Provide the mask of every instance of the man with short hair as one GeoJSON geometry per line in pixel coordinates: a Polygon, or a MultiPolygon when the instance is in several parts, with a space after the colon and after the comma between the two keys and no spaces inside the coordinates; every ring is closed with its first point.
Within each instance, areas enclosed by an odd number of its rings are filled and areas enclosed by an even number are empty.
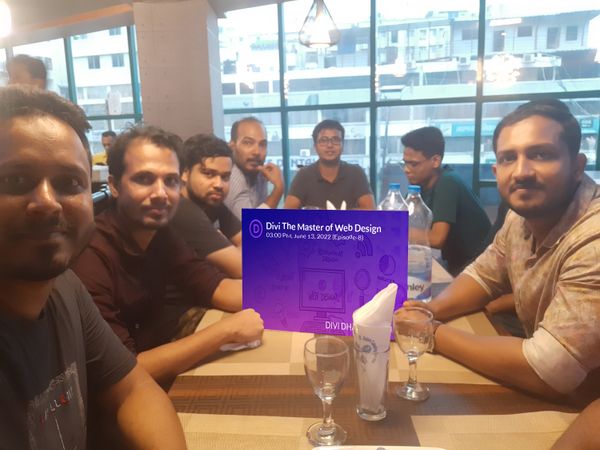
{"type": "Polygon", "coordinates": [[[234,123],[231,128],[231,139],[229,144],[233,152],[234,165],[232,170],[229,193],[225,200],[225,205],[241,220],[242,208],[277,208],[284,191],[284,183],[280,168],[272,163],[265,163],[267,148],[267,136],[263,123],[255,117],[246,117],[234,123]],[[268,191],[268,183],[273,185],[270,195],[268,191]]]}
{"type": "Polygon", "coordinates": [[[319,157],[318,161],[300,170],[293,180],[284,205],[285,209],[296,209],[308,206],[326,209],[328,200],[335,208],[340,208],[344,205],[349,209],[363,209],[370,210],[375,209],[374,198],[366,176],[361,166],[346,163],[340,159],[343,151],[345,132],[344,128],[338,121],[327,119],[317,124],[312,133],[315,149],[319,157]]]}
{"type": "Polygon", "coordinates": [[[524,104],[501,120],[494,133],[493,144],[497,162],[493,167],[501,196],[510,208],[504,224],[489,247],[437,297],[427,305],[413,301],[406,304],[428,307],[439,321],[481,309],[492,299],[513,291],[517,314],[528,338],[505,337],[488,337],[473,335],[442,324],[434,330],[435,350],[447,357],[501,382],[544,396],[583,395],[588,399],[598,395],[598,378],[600,362],[600,305],[598,294],[600,287],[600,189],[584,172],[586,157],[580,152],[581,131],[578,121],[563,103],[557,100],[538,100],[524,104]]]}
{"type": "Polygon", "coordinates": [[[47,85],[47,70],[42,60],[27,55],[21,54],[9,59],[6,66],[9,77],[8,84],[11,85],[24,85],[33,86],[42,89],[46,89],[47,85]]]}
{"type": "Polygon", "coordinates": [[[14,449],[45,448],[86,448],[89,411],[89,402],[100,402],[109,418],[117,423],[128,445],[137,448],[186,448],[183,434],[172,404],[167,397],[122,345],[101,317],[82,284],[68,268],[84,247],[93,231],[90,156],[86,132],[90,127],[82,110],[53,93],[16,87],[0,88],[0,406],[0,447],[14,449]]]}
{"type": "Polygon", "coordinates": [[[182,140],[175,135],[152,126],[140,126],[121,133],[108,155],[109,183],[114,202],[111,207],[96,217],[96,231],[89,245],[75,263],[74,269],[91,294],[102,315],[122,341],[137,357],[139,362],[158,382],[168,381],[216,351],[225,343],[245,343],[259,339],[263,330],[263,322],[259,315],[251,309],[242,311],[242,297],[241,280],[227,279],[224,274],[204,260],[200,259],[181,237],[169,225],[177,208],[180,196],[180,167],[178,157],[182,140]],[[236,313],[201,331],[189,333],[180,333],[182,324],[193,318],[198,307],[214,307],[236,313]],[[173,299],[174,294],[183,294],[183,301],[173,299]]]}
{"type": "Polygon", "coordinates": [[[93,155],[93,165],[106,165],[107,159],[107,153],[115,141],[117,136],[115,132],[111,130],[106,130],[101,135],[101,143],[104,149],[104,151],[97,153],[93,155]]]}
{"type": "Polygon", "coordinates": [[[442,167],[445,143],[442,133],[438,128],[428,126],[411,131],[400,138],[404,147],[403,161],[405,174],[411,184],[421,186],[423,200],[432,211],[433,215],[432,226],[429,236],[430,245],[434,248],[441,249],[442,256],[448,264],[448,271],[455,276],[470,262],[484,250],[491,224],[479,200],[456,173],[448,166],[442,167]]]}
{"type": "Polygon", "coordinates": [[[180,203],[172,223],[173,228],[179,233],[201,258],[205,258],[231,278],[242,278],[241,225],[239,220],[223,203],[228,194],[233,163],[231,150],[226,142],[211,134],[198,134],[185,141],[180,159],[182,171],[182,183],[180,203]]]}

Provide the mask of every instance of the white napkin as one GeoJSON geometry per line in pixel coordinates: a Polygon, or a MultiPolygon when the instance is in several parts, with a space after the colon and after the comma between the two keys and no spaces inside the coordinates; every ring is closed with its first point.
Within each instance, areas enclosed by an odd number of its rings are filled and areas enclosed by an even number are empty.
{"type": "Polygon", "coordinates": [[[353,327],[354,347],[364,352],[356,363],[358,377],[360,398],[360,406],[373,411],[377,409],[381,402],[385,392],[389,354],[369,357],[369,353],[389,351],[393,312],[398,285],[391,282],[387,287],[380,291],[368,302],[353,313],[353,327]]]}
{"type": "Polygon", "coordinates": [[[372,342],[375,351],[384,351],[389,347],[393,313],[398,286],[394,283],[390,283],[387,287],[380,291],[368,302],[358,309],[354,311],[353,316],[355,346],[357,343],[357,339],[362,342],[362,347],[367,342],[372,342]]]}
{"type": "MultiPolygon", "coordinates": [[[[329,210],[336,210],[336,208],[333,204],[333,203],[328,200],[326,200],[326,209],[329,210]]],[[[346,200],[342,201],[340,208],[340,210],[346,210],[346,200]]]]}

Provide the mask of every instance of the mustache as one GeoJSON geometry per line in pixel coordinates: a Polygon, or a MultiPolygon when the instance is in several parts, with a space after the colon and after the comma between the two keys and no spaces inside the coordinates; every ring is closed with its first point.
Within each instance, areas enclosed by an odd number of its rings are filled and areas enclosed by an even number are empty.
{"type": "Polygon", "coordinates": [[[72,227],[67,221],[59,217],[53,217],[49,218],[43,219],[37,218],[28,220],[19,227],[18,235],[45,235],[58,232],[61,233],[66,233],[70,231],[72,227]]]}
{"type": "Polygon", "coordinates": [[[542,185],[533,180],[530,181],[528,180],[524,181],[516,182],[510,186],[510,192],[513,192],[519,189],[542,189],[543,187],[542,185]]]}

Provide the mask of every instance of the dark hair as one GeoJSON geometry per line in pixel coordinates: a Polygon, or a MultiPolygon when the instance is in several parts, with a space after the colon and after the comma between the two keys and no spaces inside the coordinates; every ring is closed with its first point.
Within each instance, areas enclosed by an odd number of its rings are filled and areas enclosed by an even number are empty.
{"type": "Polygon", "coordinates": [[[21,54],[13,57],[14,58],[9,59],[6,66],[9,73],[13,64],[19,64],[25,67],[27,71],[31,76],[33,78],[43,80],[45,86],[47,79],[47,71],[45,66],[42,60],[37,58],[32,57],[28,55],[21,54]]]}
{"type": "Polygon", "coordinates": [[[579,152],[581,141],[581,129],[578,121],[571,113],[568,107],[562,101],[555,99],[541,99],[534,100],[520,106],[501,120],[495,129],[493,136],[493,151],[497,152],[497,142],[501,131],[507,126],[511,126],[532,116],[541,116],[554,121],[560,124],[563,130],[560,137],[567,146],[572,157],[575,157],[579,152]]]}
{"type": "Polygon", "coordinates": [[[444,156],[445,142],[443,135],[439,129],[435,127],[428,126],[413,130],[402,136],[401,141],[404,147],[409,147],[424,154],[425,157],[430,158],[436,155],[440,155],[441,159],[444,156]]]}
{"type": "Polygon", "coordinates": [[[321,131],[325,129],[334,129],[340,131],[341,133],[342,140],[344,140],[345,134],[345,130],[341,123],[336,120],[329,119],[325,119],[316,125],[312,133],[313,142],[316,144],[318,136],[321,131]]]}
{"type": "Polygon", "coordinates": [[[87,152],[90,163],[91,165],[91,154],[89,148],[89,144],[86,133],[91,127],[82,109],[60,96],[52,92],[38,89],[30,86],[9,86],[0,88],[0,121],[4,122],[16,117],[33,116],[51,116],[65,123],[73,129],[78,136],[87,152]]]}
{"type": "Polygon", "coordinates": [[[125,170],[124,158],[127,150],[133,141],[138,140],[147,141],[157,146],[170,149],[178,156],[181,150],[182,142],[181,138],[175,134],[153,126],[139,125],[128,129],[119,135],[113,145],[107,152],[107,163],[109,170],[109,174],[113,176],[117,182],[119,182],[125,170]]]}
{"type": "Polygon", "coordinates": [[[233,123],[232,127],[231,128],[230,140],[235,142],[236,140],[237,142],[238,134],[238,130],[239,126],[241,123],[250,122],[254,122],[260,124],[264,129],[264,123],[259,119],[253,116],[249,116],[241,119],[233,123]]]}
{"type": "Polygon", "coordinates": [[[101,135],[102,138],[107,137],[111,137],[116,138],[117,136],[117,135],[114,131],[110,130],[106,130],[108,131],[104,131],[101,135]]]}
{"type": "Polygon", "coordinates": [[[192,168],[196,164],[202,163],[206,158],[223,157],[227,157],[232,159],[232,151],[225,141],[212,134],[198,134],[189,138],[185,141],[180,155],[181,171],[192,168]]]}

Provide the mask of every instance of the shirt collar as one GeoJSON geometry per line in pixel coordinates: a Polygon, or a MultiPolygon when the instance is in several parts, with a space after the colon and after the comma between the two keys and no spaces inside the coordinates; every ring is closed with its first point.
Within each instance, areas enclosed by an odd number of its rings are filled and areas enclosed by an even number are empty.
{"type": "Polygon", "coordinates": [[[567,209],[558,222],[550,231],[540,246],[541,247],[550,248],[559,242],[563,236],[567,233],[579,218],[585,213],[593,199],[598,196],[597,190],[598,186],[588,175],[584,174],[582,180],[577,188],[573,197],[567,209]]]}

